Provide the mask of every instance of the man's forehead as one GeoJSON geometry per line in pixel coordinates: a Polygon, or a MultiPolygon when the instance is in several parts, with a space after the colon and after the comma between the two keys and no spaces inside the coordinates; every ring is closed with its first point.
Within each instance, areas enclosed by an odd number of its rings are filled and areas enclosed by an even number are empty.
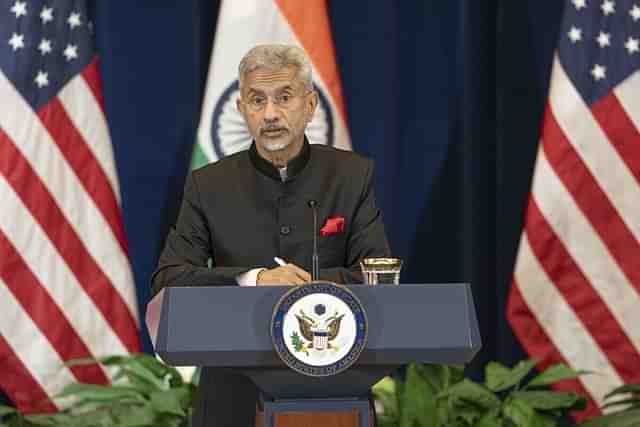
{"type": "Polygon", "coordinates": [[[243,80],[242,85],[244,90],[255,90],[276,89],[288,86],[293,86],[297,84],[297,67],[291,65],[278,70],[272,70],[263,68],[259,68],[246,74],[243,80]]]}

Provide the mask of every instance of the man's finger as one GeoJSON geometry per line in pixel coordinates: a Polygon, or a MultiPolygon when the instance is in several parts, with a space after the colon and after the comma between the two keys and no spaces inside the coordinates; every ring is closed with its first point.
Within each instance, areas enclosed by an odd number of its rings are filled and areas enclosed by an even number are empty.
{"type": "Polygon", "coordinates": [[[303,269],[294,264],[289,263],[284,266],[286,267],[292,271],[305,282],[309,282],[311,279],[311,275],[303,269]]]}
{"type": "Polygon", "coordinates": [[[286,273],[286,276],[289,283],[296,285],[301,285],[307,282],[292,270],[289,269],[286,273]]]}

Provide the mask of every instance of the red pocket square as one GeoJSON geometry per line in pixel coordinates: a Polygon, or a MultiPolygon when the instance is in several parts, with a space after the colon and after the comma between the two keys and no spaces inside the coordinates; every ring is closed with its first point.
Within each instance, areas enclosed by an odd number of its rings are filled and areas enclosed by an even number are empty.
{"type": "Polygon", "coordinates": [[[344,231],[345,221],[344,217],[339,216],[337,217],[329,217],[326,222],[324,226],[321,228],[320,232],[321,236],[329,236],[335,234],[341,233],[344,231]]]}

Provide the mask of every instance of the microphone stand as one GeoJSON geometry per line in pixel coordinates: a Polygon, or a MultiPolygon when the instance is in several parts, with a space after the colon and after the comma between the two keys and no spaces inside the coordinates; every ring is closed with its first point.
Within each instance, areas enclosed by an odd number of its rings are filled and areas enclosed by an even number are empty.
{"type": "Polygon", "coordinates": [[[318,244],[317,240],[318,234],[318,221],[317,206],[318,204],[316,200],[311,200],[307,203],[312,210],[313,214],[313,242],[312,265],[312,281],[317,281],[319,274],[319,267],[318,244]]]}

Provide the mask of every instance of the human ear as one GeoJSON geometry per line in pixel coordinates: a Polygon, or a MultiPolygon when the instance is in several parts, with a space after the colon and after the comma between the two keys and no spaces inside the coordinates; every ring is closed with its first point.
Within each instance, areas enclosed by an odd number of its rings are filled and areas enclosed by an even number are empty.
{"type": "Polygon", "coordinates": [[[314,89],[310,95],[307,102],[308,110],[308,121],[309,123],[312,119],[318,104],[318,94],[314,89]]]}

